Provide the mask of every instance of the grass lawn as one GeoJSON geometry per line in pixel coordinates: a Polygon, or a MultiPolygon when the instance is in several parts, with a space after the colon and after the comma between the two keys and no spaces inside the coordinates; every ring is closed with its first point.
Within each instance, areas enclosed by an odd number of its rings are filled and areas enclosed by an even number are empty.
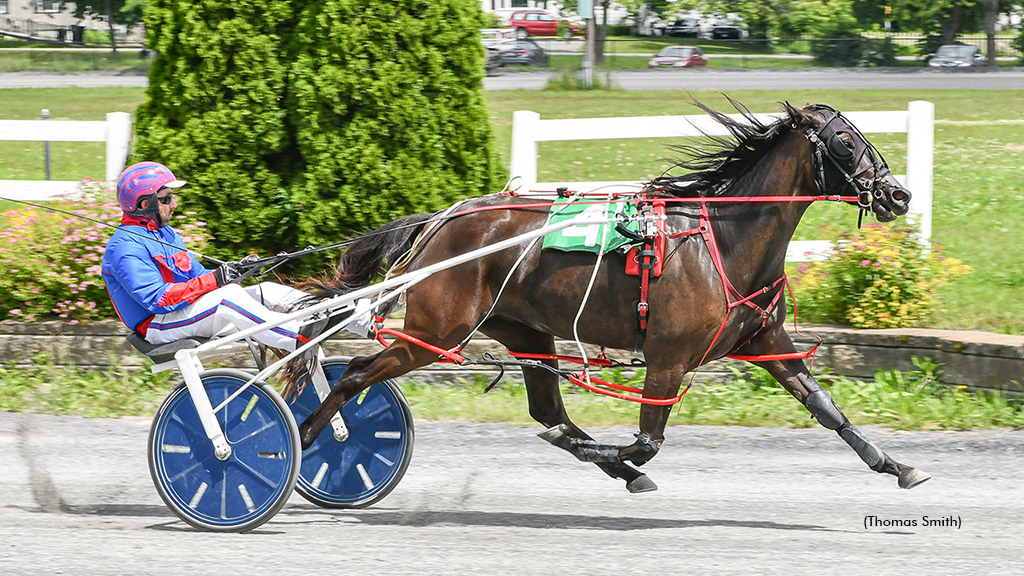
{"type": "MultiPolygon", "coordinates": [[[[933,237],[947,255],[962,259],[975,268],[971,274],[942,290],[940,305],[929,324],[936,328],[971,329],[1024,334],[1024,313],[1018,303],[1024,300],[1024,256],[1020,248],[1024,239],[1024,157],[1024,101],[1016,91],[955,90],[929,91],[885,90],[795,91],[741,91],[730,93],[756,112],[777,111],[777,102],[784,99],[798,105],[810,102],[826,103],[845,111],[903,110],[911,100],[928,100],[936,104],[933,237]]],[[[696,114],[684,91],[631,92],[613,91],[573,92],[543,91],[487,92],[497,155],[506,166],[509,159],[512,111],[526,109],[540,113],[543,118],[601,117],[696,114]]],[[[539,173],[541,180],[600,180],[641,179],[655,176],[668,166],[667,140],[609,140],[590,142],[541,143],[539,173]]],[[[6,119],[38,119],[40,108],[49,108],[54,119],[99,120],[110,111],[133,111],[144,99],[144,90],[139,88],[0,90],[0,109],[6,119]]],[[[102,178],[104,171],[102,144],[52,144],[54,179],[102,178]]],[[[44,178],[41,143],[0,143],[0,179],[40,179],[44,178]]],[[[855,228],[857,212],[848,206],[813,205],[797,233],[799,239],[826,238],[828,232],[855,228]]],[[[905,173],[906,140],[904,135],[872,135],[871,139],[887,157],[895,174],[905,173]]],[[[720,93],[695,91],[692,95],[723,110],[726,104],[720,93]]]]}
{"type": "Polygon", "coordinates": [[[120,71],[125,73],[146,74],[152,61],[141,56],[138,49],[121,49],[116,56],[109,52],[77,51],[78,52],[48,50],[44,48],[37,49],[0,52],[0,72],[20,72],[25,71],[61,74],[94,71],[120,71]]]}

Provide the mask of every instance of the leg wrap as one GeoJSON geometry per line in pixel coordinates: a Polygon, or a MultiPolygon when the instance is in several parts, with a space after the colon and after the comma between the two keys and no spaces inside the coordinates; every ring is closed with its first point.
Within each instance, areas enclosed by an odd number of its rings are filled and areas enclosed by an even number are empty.
{"type": "Polygon", "coordinates": [[[624,447],[619,453],[619,457],[625,461],[627,460],[638,466],[642,465],[654,458],[658,452],[664,440],[653,440],[649,434],[642,432],[634,435],[637,439],[632,445],[624,447]]]}
{"type": "Polygon", "coordinates": [[[845,416],[832,400],[831,396],[826,390],[818,389],[807,396],[804,403],[806,408],[817,421],[823,426],[831,430],[838,430],[847,420],[845,416]]]}
{"type": "Polygon", "coordinates": [[[885,457],[882,451],[863,435],[859,429],[851,424],[845,422],[837,431],[843,440],[852,447],[861,459],[873,470],[880,472],[884,466],[886,461],[885,457]]]}
{"type": "Polygon", "coordinates": [[[543,439],[558,447],[570,452],[580,461],[596,463],[611,462],[619,462],[619,448],[615,446],[599,444],[593,440],[573,438],[568,435],[569,427],[564,424],[559,424],[538,435],[543,439]]]}

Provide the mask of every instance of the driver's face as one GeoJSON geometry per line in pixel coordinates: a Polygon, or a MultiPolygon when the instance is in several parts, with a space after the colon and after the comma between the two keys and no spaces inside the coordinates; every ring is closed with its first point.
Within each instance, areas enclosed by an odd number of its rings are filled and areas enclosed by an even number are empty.
{"type": "Polygon", "coordinates": [[[164,188],[159,191],[157,195],[157,204],[162,223],[167,223],[171,222],[171,217],[177,206],[176,197],[173,196],[171,189],[164,188]],[[165,203],[163,202],[170,198],[169,203],[165,203]]]}

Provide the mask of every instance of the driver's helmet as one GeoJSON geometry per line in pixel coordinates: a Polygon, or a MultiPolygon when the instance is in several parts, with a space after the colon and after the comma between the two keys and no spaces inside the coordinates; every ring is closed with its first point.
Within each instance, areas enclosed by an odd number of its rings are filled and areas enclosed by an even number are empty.
{"type": "Polygon", "coordinates": [[[142,198],[150,198],[148,213],[157,211],[156,194],[162,188],[179,188],[185,185],[186,181],[178,180],[169,168],[159,163],[147,161],[137,163],[130,166],[123,172],[118,181],[117,194],[120,207],[126,214],[141,214],[139,207],[142,198]]]}

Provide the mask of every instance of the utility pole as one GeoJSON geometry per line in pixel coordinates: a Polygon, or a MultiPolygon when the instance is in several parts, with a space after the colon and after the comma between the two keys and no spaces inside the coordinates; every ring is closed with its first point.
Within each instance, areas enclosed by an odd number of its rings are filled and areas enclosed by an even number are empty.
{"type": "Polygon", "coordinates": [[[594,20],[593,4],[593,0],[579,0],[578,5],[578,15],[585,20],[585,49],[582,67],[582,81],[585,88],[589,89],[593,87],[593,78],[595,55],[595,48],[596,28],[594,20]]]}

